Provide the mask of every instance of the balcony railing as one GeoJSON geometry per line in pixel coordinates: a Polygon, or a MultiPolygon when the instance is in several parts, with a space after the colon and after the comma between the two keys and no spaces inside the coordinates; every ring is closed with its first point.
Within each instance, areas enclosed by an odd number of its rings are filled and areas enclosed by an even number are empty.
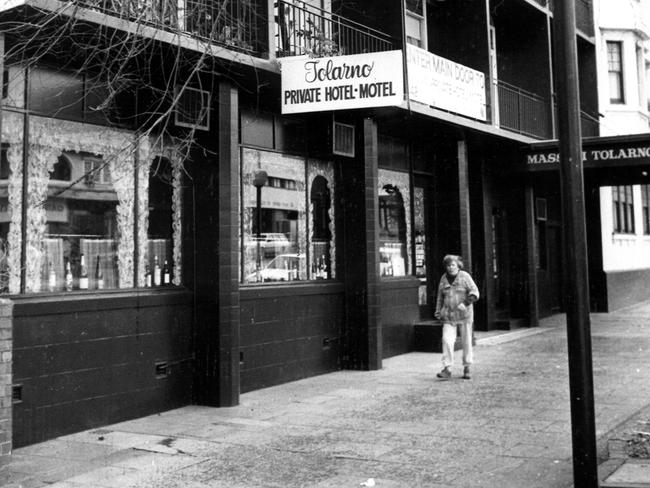
{"type": "Polygon", "coordinates": [[[548,139],[552,137],[552,133],[550,121],[549,105],[548,101],[542,97],[501,81],[498,81],[499,124],[502,128],[533,137],[543,139],[548,139]]]}
{"type": "Polygon", "coordinates": [[[323,56],[357,54],[372,52],[378,52],[402,48],[396,40],[384,33],[327,11],[318,8],[300,1],[289,2],[280,0],[275,3],[276,17],[276,50],[278,57],[302,55],[323,56]]]}
{"type": "Polygon", "coordinates": [[[77,0],[77,4],[114,16],[169,31],[183,31],[206,41],[222,45],[228,48],[256,55],[268,51],[266,30],[267,24],[266,2],[262,0],[227,0],[223,1],[207,0],[77,0]]]}

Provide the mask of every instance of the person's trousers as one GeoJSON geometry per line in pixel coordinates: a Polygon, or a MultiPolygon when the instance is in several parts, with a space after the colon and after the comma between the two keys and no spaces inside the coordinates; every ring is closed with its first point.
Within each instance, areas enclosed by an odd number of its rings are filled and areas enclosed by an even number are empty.
{"type": "Polygon", "coordinates": [[[460,329],[460,334],[462,343],[463,357],[463,366],[469,366],[473,361],[472,332],[472,322],[457,322],[455,323],[443,323],[442,342],[442,363],[444,368],[453,366],[454,356],[454,347],[457,335],[457,329],[460,329]]]}

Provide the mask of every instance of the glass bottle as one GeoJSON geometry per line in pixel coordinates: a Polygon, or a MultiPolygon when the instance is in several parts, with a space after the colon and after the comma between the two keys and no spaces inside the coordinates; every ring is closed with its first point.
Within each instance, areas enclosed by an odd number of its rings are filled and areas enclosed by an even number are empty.
{"type": "Polygon", "coordinates": [[[65,284],[65,290],[68,291],[72,291],[73,289],[73,277],[71,269],[71,265],[69,260],[67,260],[66,263],[65,284]]]}
{"type": "Polygon", "coordinates": [[[151,287],[152,285],[152,277],[151,270],[149,264],[145,264],[145,286],[147,287],[151,287]]]}
{"type": "Polygon", "coordinates": [[[85,262],[85,255],[82,253],[80,257],[80,266],[79,285],[79,289],[83,290],[87,290],[89,286],[88,275],[85,262]]]}
{"type": "Polygon", "coordinates": [[[169,285],[170,283],[170,271],[167,260],[165,260],[162,272],[163,280],[163,285],[169,285]]]}
{"type": "Polygon", "coordinates": [[[104,284],[103,273],[101,266],[100,257],[98,254],[96,257],[95,279],[97,289],[102,289],[104,288],[104,284]]]}
{"type": "Polygon", "coordinates": [[[51,292],[56,290],[56,274],[53,266],[51,260],[48,265],[48,290],[51,292]]]}
{"type": "Polygon", "coordinates": [[[161,269],[159,264],[157,254],[154,258],[154,277],[153,275],[154,286],[160,286],[161,284],[161,269]]]}

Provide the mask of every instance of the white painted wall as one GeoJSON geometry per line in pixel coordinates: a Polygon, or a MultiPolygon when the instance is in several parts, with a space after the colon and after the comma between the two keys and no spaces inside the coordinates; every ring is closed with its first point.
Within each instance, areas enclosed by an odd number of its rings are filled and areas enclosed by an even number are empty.
{"type": "MultiPolygon", "coordinates": [[[[650,31],[650,0],[595,0],[594,8],[596,31],[595,35],[598,78],[599,108],[601,115],[601,135],[620,135],[650,132],[650,116],[648,109],[650,82],[647,65],[650,31]],[[611,104],[609,100],[609,83],[607,59],[607,41],[618,41],[623,43],[623,68],[625,104],[611,104]]],[[[615,234],[613,228],[612,187],[604,187],[600,188],[601,210],[601,232],[603,255],[603,267],[605,271],[620,271],[650,268],[650,236],[643,236],[642,212],[640,186],[634,186],[635,235],[615,234]]]]}
{"type": "Polygon", "coordinates": [[[601,205],[601,218],[603,230],[609,229],[609,232],[602,232],[603,264],[604,271],[620,271],[650,268],[650,235],[643,235],[642,208],[640,186],[635,186],[633,195],[635,214],[635,234],[619,234],[613,232],[613,218],[612,191],[611,187],[600,187],[601,205]]]}

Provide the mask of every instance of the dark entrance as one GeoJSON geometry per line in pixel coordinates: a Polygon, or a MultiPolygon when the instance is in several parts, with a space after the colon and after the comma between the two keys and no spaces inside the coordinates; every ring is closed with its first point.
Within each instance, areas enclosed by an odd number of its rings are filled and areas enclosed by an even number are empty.
{"type": "Polygon", "coordinates": [[[432,319],[435,307],[433,296],[435,292],[436,278],[433,274],[435,267],[431,264],[432,231],[431,218],[433,202],[431,184],[431,178],[417,175],[414,179],[413,197],[414,225],[413,231],[415,270],[416,275],[420,282],[418,294],[418,300],[421,319],[432,319]]]}

